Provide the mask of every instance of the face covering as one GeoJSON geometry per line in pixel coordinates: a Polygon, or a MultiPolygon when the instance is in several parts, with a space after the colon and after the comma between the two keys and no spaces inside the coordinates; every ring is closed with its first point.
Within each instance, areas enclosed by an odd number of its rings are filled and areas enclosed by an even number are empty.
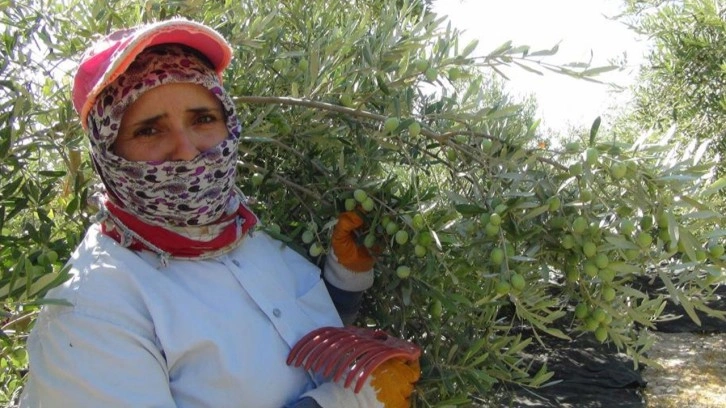
{"type": "Polygon", "coordinates": [[[91,154],[94,164],[108,191],[110,200],[126,211],[153,225],[176,227],[200,226],[214,223],[227,214],[236,210],[234,205],[237,150],[240,133],[240,127],[234,109],[233,103],[221,86],[213,69],[207,65],[190,49],[175,45],[149,48],[141,53],[125,72],[101,93],[89,115],[91,154]],[[200,154],[191,161],[140,162],[127,160],[114,154],[112,150],[124,113],[128,107],[144,93],[158,86],[180,82],[197,84],[206,88],[220,100],[226,119],[228,137],[218,145],[200,154]]]}

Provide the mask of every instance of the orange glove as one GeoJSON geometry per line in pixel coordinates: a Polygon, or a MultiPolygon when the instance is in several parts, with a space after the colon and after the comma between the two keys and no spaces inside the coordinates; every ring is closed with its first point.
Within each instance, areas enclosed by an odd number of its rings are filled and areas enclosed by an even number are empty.
{"type": "Polygon", "coordinates": [[[344,388],[341,384],[343,380],[336,382],[327,382],[316,388],[307,392],[302,396],[312,398],[323,408],[410,408],[410,397],[420,376],[420,370],[418,360],[409,362],[399,358],[395,358],[387,361],[374,370],[358,393],[354,392],[352,388],[344,388]]]}
{"type": "Polygon", "coordinates": [[[378,401],[382,402],[385,408],[406,408],[410,407],[410,396],[414,390],[414,386],[420,376],[420,369],[418,360],[411,362],[399,358],[389,360],[385,362],[373,371],[370,382],[370,386],[375,390],[378,401]]]}
{"type": "Polygon", "coordinates": [[[307,370],[312,370],[325,377],[329,380],[302,396],[314,398],[322,408],[404,408],[410,406],[410,397],[420,376],[419,358],[421,351],[419,347],[407,341],[393,337],[382,331],[355,327],[321,327],[307,334],[295,344],[287,358],[287,364],[307,370]]]}
{"type": "Polygon", "coordinates": [[[349,270],[356,272],[366,272],[371,270],[375,261],[366,247],[357,244],[354,232],[361,227],[364,223],[361,217],[355,211],[350,211],[339,214],[338,221],[333,230],[332,239],[332,248],[339,263],[349,270]]]}

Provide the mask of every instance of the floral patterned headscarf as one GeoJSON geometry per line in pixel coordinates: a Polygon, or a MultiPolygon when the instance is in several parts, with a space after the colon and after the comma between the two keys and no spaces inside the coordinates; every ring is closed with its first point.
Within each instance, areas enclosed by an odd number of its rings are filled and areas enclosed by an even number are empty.
{"type": "Polygon", "coordinates": [[[180,45],[168,44],[150,48],[140,53],[130,67],[101,93],[89,114],[88,126],[90,130],[91,154],[94,164],[106,187],[109,199],[129,213],[150,224],[163,227],[189,227],[209,225],[236,211],[239,203],[235,188],[237,151],[240,134],[240,127],[233,102],[222,87],[214,70],[193,49],[180,45]],[[219,144],[188,161],[130,161],[114,154],[112,147],[117,137],[121,121],[127,108],[144,93],[156,87],[171,83],[191,83],[203,86],[220,100],[225,114],[228,137],[219,144]]]}

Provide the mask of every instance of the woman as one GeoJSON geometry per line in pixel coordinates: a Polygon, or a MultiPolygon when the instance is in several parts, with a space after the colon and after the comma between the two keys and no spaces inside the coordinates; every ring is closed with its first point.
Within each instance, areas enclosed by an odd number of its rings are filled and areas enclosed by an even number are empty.
{"type": "Polygon", "coordinates": [[[417,365],[393,359],[376,369],[360,393],[286,363],[286,357],[298,340],[316,328],[342,325],[336,306],[347,320],[355,314],[361,293],[373,284],[373,258],[353,241],[353,233],[363,222],[355,213],[342,213],[332,235],[332,250],[321,277],[318,268],[254,227],[259,221],[245,205],[244,196],[234,187],[240,128],[233,103],[221,85],[221,75],[233,55],[227,42],[214,30],[190,21],[177,19],[114,32],[85,52],[74,80],[73,99],[84,128],[88,130],[94,167],[106,188],[98,224],[93,225],[71,258],[72,278],[47,296],[67,303],[45,306],[28,341],[30,376],[20,404],[26,407],[331,407],[406,406],[418,373],[417,365]]]}

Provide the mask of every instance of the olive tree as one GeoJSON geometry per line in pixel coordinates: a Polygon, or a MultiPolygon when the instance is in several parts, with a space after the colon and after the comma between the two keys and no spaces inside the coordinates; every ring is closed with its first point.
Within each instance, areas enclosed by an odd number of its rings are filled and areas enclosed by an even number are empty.
{"type": "Polygon", "coordinates": [[[375,287],[368,293],[359,322],[414,341],[422,347],[422,377],[414,397],[418,406],[466,405],[490,395],[496,385],[514,383],[537,388],[552,378],[546,367],[532,372],[523,354],[530,344],[584,334],[614,344],[640,362],[651,343],[646,331],[660,315],[666,297],[677,299],[696,322],[698,311],[723,316],[705,305],[715,285],[723,280],[723,216],[711,209],[711,198],[726,182],[715,178],[702,141],[676,144],[673,131],[639,135],[630,143],[600,139],[595,128],[579,143],[571,143],[561,150],[550,150],[541,144],[532,102],[509,98],[493,75],[501,64],[515,64],[530,70],[543,68],[587,78],[603,69],[584,67],[580,71],[548,65],[542,59],[555,50],[536,51],[506,43],[482,57],[472,57],[476,43],[460,44],[458,31],[417,1],[246,1],[230,3],[194,1],[37,2],[2,10],[4,56],[0,84],[0,172],[0,261],[3,265],[0,289],[6,315],[2,338],[3,398],[10,400],[21,385],[27,363],[22,344],[39,305],[43,292],[66,278],[66,260],[96,212],[87,200],[97,182],[90,170],[83,133],[69,103],[69,84],[77,54],[99,34],[123,26],[180,15],[210,24],[223,33],[235,49],[235,58],[224,79],[244,124],[239,183],[263,222],[262,228],[317,263],[322,263],[337,214],[346,210],[359,211],[368,225],[359,239],[377,255],[375,287]],[[650,294],[632,285],[632,280],[662,262],[669,264],[656,272],[667,283],[668,293],[650,294]]]}
{"type": "Polygon", "coordinates": [[[635,106],[626,116],[627,120],[645,128],[652,127],[663,131],[673,125],[677,126],[682,140],[714,138],[714,151],[720,152],[722,157],[726,150],[726,127],[723,118],[726,113],[726,96],[723,91],[726,85],[726,3],[722,0],[628,0],[626,11],[618,18],[630,25],[633,29],[649,38],[653,45],[641,69],[639,85],[634,89],[635,106]]]}

